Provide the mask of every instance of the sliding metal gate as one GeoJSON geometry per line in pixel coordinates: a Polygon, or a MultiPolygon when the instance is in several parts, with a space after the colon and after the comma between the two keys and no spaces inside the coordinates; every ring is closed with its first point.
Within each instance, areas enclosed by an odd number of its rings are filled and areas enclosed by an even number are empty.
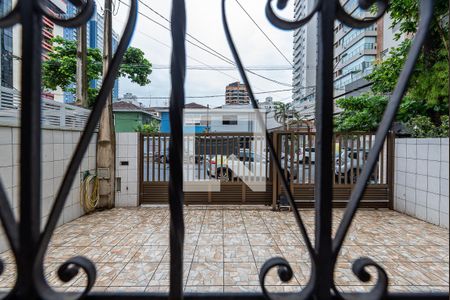
{"type": "MultiPolygon", "coordinates": [[[[203,133],[184,138],[192,140],[195,148],[195,155],[189,156],[184,168],[184,180],[198,182],[205,180],[221,180],[221,192],[184,192],[185,204],[213,205],[236,204],[244,205],[253,204],[271,205],[275,208],[286,194],[280,182],[280,176],[273,166],[267,149],[263,149],[250,133],[203,133]],[[264,168],[265,191],[253,192],[239,176],[235,166],[227,165],[223,169],[214,162],[227,159],[232,155],[238,156],[244,165],[250,169],[264,168]],[[226,174],[223,179],[214,174],[221,172],[226,174]],[[266,157],[261,164],[261,157],[266,157]]],[[[314,132],[290,132],[276,132],[271,135],[282,170],[289,183],[289,187],[299,207],[314,207],[314,185],[316,166],[316,136],[314,132]]],[[[350,133],[334,135],[332,169],[330,175],[333,179],[333,206],[338,207],[345,207],[351,192],[366,163],[369,153],[375,142],[375,133],[354,132],[350,133]]],[[[140,204],[167,204],[169,200],[168,193],[169,175],[171,166],[169,148],[170,134],[140,134],[140,204]]],[[[392,157],[393,135],[389,136],[383,147],[362,199],[361,206],[374,208],[389,207],[392,200],[392,177],[391,170],[394,163],[392,157]]]]}

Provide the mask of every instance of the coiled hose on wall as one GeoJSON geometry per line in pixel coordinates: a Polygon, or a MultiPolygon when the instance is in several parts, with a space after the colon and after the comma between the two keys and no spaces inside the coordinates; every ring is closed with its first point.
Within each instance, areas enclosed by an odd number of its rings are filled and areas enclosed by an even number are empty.
{"type": "Polygon", "coordinates": [[[98,179],[96,175],[93,175],[88,172],[87,171],[84,175],[80,188],[80,203],[83,208],[85,213],[89,213],[95,210],[97,206],[99,198],[98,188],[99,182],[98,184],[98,179]]]}

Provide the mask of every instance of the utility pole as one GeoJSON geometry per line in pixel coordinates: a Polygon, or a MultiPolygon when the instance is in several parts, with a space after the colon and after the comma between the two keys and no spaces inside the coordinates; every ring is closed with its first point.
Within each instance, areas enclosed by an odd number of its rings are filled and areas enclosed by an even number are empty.
{"type": "Polygon", "coordinates": [[[88,25],[84,24],[77,29],[77,51],[76,80],[76,102],[79,103],[83,107],[88,107],[88,91],[87,68],[87,26],[88,25]]]}
{"type": "MultiPolygon", "coordinates": [[[[99,208],[114,208],[115,200],[115,133],[112,114],[112,90],[109,95],[101,116],[99,127],[97,147],[97,173],[99,181],[99,208]]],[[[104,5],[104,33],[103,56],[103,76],[105,76],[108,70],[112,57],[112,0],[105,0],[104,5]]]]}

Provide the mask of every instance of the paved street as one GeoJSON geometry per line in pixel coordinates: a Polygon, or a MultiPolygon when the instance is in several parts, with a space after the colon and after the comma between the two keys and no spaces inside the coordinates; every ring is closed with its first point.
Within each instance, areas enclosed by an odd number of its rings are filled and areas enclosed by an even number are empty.
{"type": "MultiPolygon", "coordinates": [[[[258,273],[263,263],[269,258],[277,255],[285,257],[293,268],[295,277],[288,283],[282,284],[274,271],[270,273],[266,283],[270,291],[296,291],[308,282],[310,263],[304,243],[299,237],[299,231],[290,212],[273,212],[266,208],[256,207],[209,207],[189,206],[185,211],[186,234],[184,252],[184,283],[186,291],[214,291],[218,292],[241,291],[260,291],[258,273]]],[[[85,286],[85,278],[81,276],[64,285],[55,274],[59,266],[70,257],[82,254],[94,261],[97,267],[98,275],[94,290],[149,291],[168,291],[169,279],[169,213],[167,207],[142,207],[134,209],[116,209],[91,214],[59,227],[54,235],[45,260],[45,271],[48,282],[58,289],[71,291],[80,290],[85,286]]],[[[360,210],[357,214],[340,255],[335,272],[335,280],[340,290],[357,291],[370,289],[370,283],[361,283],[351,272],[351,262],[361,256],[368,256],[383,266],[389,275],[390,291],[449,291],[449,231],[390,210],[360,210]]],[[[5,272],[0,278],[0,290],[5,291],[13,285],[15,274],[13,259],[10,252],[4,252],[0,256],[6,263],[5,272]]],[[[310,236],[314,226],[314,212],[310,210],[301,210],[310,236]]],[[[334,229],[342,216],[343,210],[334,210],[334,229]]]]}

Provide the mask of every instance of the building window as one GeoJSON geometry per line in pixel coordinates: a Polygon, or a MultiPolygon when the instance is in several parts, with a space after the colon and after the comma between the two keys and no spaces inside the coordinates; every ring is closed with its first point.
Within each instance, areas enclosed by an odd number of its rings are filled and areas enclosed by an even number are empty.
{"type": "Polygon", "coordinates": [[[238,124],[238,120],[237,115],[224,115],[222,118],[222,124],[225,125],[236,125],[238,124]]]}

